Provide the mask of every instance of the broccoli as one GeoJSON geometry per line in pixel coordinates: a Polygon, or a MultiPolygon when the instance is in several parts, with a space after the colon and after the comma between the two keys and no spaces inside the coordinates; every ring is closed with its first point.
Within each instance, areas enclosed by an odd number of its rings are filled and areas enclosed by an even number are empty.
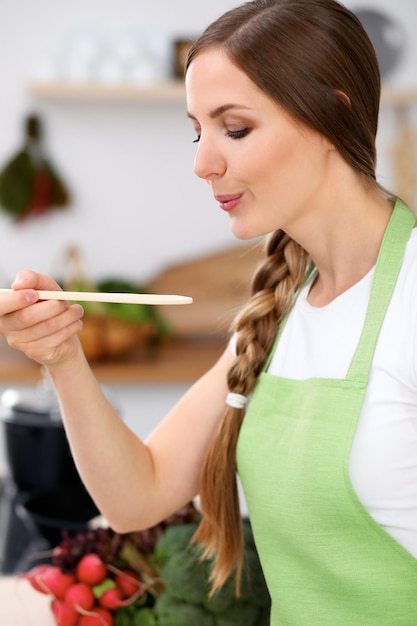
{"type": "Polygon", "coordinates": [[[232,607],[236,601],[235,588],[235,582],[233,577],[229,577],[222,587],[217,590],[212,596],[206,595],[204,602],[204,605],[207,610],[215,614],[222,614],[232,607]]]}
{"type": "Polygon", "coordinates": [[[155,614],[158,626],[234,626],[268,626],[269,620],[270,599],[256,550],[250,525],[245,522],[244,529],[245,553],[240,597],[236,597],[234,576],[230,577],[222,587],[210,597],[210,584],[209,580],[210,560],[201,560],[201,549],[189,541],[197,528],[196,524],[170,526],[158,541],[155,549],[153,562],[155,566],[159,567],[167,589],[156,601],[155,614]]]}
{"type": "Polygon", "coordinates": [[[158,626],[153,610],[149,607],[138,610],[136,606],[129,606],[119,608],[115,613],[115,626],[158,626]]]}
{"type": "Polygon", "coordinates": [[[177,553],[180,553],[188,549],[192,537],[196,530],[197,530],[198,524],[194,523],[187,523],[185,524],[179,524],[168,526],[157,542],[152,557],[152,561],[156,567],[162,568],[173,555],[177,553]]]}
{"type": "Polygon", "coordinates": [[[162,577],[168,590],[172,596],[178,600],[193,604],[203,604],[207,596],[208,590],[206,570],[204,563],[199,559],[199,552],[195,545],[191,545],[186,550],[173,554],[162,570],[162,577]]]}
{"type": "Polygon", "coordinates": [[[258,626],[258,619],[260,611],[258,607],[247,603],[235,602],[235,604],[222,614],[216,616],[216,626],[230,626],[234,625],[245,626],[258,626]]]}
{"type": "Polygon", "coordinates": [[[157,625],[162,626],[216,626],[214,617],[201,606],[180,601],[172,596],[168,591],[159,597],[156,607],[157,625]]]}
{"type": "Polygon", "coordinates": [[[134,618],[133,622],[133,626],[157,626],[156,618],[151,608],[145,608],[136,612],[134,618]]]}

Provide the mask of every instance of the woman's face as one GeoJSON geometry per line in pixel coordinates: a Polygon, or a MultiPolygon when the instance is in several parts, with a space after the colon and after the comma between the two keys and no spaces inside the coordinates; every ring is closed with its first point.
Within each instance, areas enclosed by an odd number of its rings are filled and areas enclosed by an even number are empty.
{"type": "Polygon", "coordinates": [[[295,121],[279,106],[253,83],[244,72],[237,68],[219,48],[211,48],[199,54],[192,62],[187,72],[186,81],[188,113],[197,134],[197,150],[194,166],[195,173],[210,184],[213,193],[220,206],[230,217],[232,231],[238,238],[247,239],[271,232],[280,227],[290,234],[293,228],[300,224],[300,219],[318,203],[326,185],[330,144],[320,135],[295,121]]]}

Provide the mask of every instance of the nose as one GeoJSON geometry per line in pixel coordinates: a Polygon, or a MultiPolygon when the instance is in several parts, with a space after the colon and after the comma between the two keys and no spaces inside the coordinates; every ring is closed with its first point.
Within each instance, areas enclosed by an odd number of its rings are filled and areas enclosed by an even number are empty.
{"type": "Polygon", "coordinates": [[[221,152],[214,143],[200,136],[196,155],[195,157],[193,170],[197,176],[209,182],[223,175],[226,170],[226,162],[221,152]]]}

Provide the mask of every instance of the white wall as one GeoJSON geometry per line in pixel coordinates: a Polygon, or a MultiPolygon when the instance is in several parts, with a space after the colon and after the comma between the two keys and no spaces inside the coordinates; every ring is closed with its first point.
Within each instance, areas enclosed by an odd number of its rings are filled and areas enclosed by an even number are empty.
{"type": "MultiPolygon", "coordinates": [[[[169,39],[197,34],[213,17],[236,4],[235,0],[214,0],[197,3],[193,0],[87,0],[65,0],[59,3],[54,0],[2,0],[0,8],[0,168],[20,144],[22,117],[30,111],[38,111],[45,120],[49,153],[72,188],[74,199],[69,211],[57,212],[17,225],[0,211],[0,283],[7,284],[19,268],[27,266],[58,275],[63,248],[75,244],[82,249],[87,270],[93,277],[124,275],[140,281],[153,275],[167,264],[229,245],[234,241],[229,231],[227,219],[212,201],[207,186],[192,175],[193,135],[182,104],[118,104],[46,102],[30,98],[26,90],[28,75],[36,59],[43,55],[54,57],[72,28],[91,23],[113,38],[133,26],[143,26],[169,39]]],[[[391,0],[358,0],[346,3],[352,7],[381,7],[391,14],[395,11],[409,30],[417,23],[417,3],[413,0],[397,0],[393,8],[391,0]]],[[[391,82],[397,85],[416,85],[417,38],[409,32],[406,54],[391,82]]],[[[390,184],[390,166],[385,155],[392,132],[393,116],[386,111],[381,118],[380,142],[383,152],[379,168],[384,183],[390,184]]]]}

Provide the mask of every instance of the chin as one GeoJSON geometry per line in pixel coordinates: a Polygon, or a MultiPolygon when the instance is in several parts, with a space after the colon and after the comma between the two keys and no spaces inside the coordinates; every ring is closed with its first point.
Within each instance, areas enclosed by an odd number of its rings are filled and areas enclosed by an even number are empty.
{"type": "Polygon", "coordinates": [[[269,232],[265,230],[255,226],[256,225],[245,224],[240,219],[231,217],[230,224],[231,231],[234,236],[238,239],[243,241],[247,241],[261,237],[270,233],[269,232]]]}

